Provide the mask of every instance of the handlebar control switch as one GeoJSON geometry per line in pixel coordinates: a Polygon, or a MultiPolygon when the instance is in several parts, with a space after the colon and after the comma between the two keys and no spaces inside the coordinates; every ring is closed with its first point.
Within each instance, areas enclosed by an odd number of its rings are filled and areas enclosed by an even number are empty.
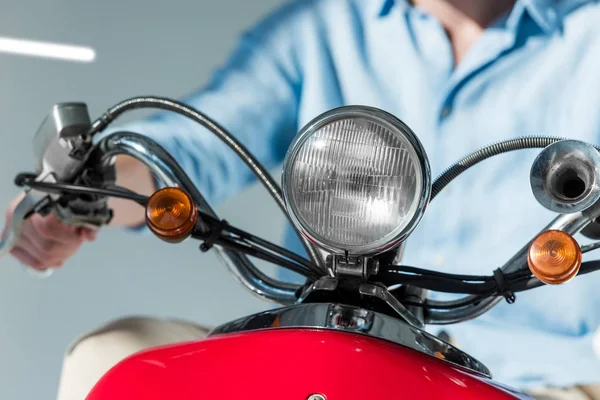
{"type": "Polygon", "coordinates": [[[86,104],[82,103],[61,103],[53,106],[51,113],[46,117],[35,136],[33,143],[34,151],[39,163],[36,170],[40,177],[52,172],[59,181],[71,181],[82,168],[92,148],[92,141],[88,133],[91,128],[91,121],[86,104]]]}
{"type": "MultiPolygon", "coordinates": [[[[76,226],[83,226],[93,228],[98,228],[109,223],[113,216],[112,210],[108,206],[108,199],[105,195],[87,194],[86,195],[68,196],[63,197],[57,203],[53,209],[55,215],[65,223],[76,226]]],[[[83,170],[80,175],[75,181],[76,184],[88,187],[99,187],[114,184],[116,174],[113,162],[103,165],[96,162],[95,157],[90,156],[91,166],[83,170]]]]}

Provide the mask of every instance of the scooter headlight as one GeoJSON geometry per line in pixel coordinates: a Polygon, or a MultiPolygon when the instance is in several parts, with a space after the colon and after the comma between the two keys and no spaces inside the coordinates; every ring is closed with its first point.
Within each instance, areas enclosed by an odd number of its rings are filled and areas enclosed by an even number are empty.
{"type": "Polygon", "coordinates": [[[286,156],[283,173],[283,191],[287,208],[293,221],[304,235],[325,249],[338,254],[347,253],[355,255],[376,254],[397,245],[409,235],[419,222],[429,200],[431,182],[429,165],[425,151],[414,133],[403,123],[392,115],[374,108],[359,106],[347,106],[330,111],[319,116],[302,129],[293,142],[286,156]]]}

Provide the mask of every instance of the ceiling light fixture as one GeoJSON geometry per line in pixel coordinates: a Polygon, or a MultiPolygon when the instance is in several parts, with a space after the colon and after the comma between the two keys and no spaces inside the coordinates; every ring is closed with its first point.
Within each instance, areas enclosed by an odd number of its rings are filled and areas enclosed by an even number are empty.
{"type": "Polygon", "coordinates": [[[0,53],[7,53],[57,59],[85,63],[89,63],[94,61],[96,57],[96,53],[94,49],[88,47],[46,42],[19,39],[4,37],[0,36],[0,53]]]}

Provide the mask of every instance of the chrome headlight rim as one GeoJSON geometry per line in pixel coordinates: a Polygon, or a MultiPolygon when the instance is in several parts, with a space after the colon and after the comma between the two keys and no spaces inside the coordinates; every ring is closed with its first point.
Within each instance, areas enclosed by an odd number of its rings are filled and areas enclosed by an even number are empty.
{"type": "Polygon", "coordinates": [[[430,165],[424,147],[416,135],[408,126],[395,116],[378,108],[359,105],[350,105],[333,109],[318,116],[312,120],[302,128],[291,144],[284,160],[282,175],[282,191],[287,210],[293,223],[305,237],[325,250],[333,254],[342,254],[371,256],[380,254],[393,248],[403,242],[414,230],[418,225],[423,216],[430,199],[431,191],[431,174],[430,165]],[[402,229],[396,229],[385,237],[371,243],[363,245],[349,245],[344,248],[323,238],[299,218],[300,213],[291,198],[290,189],[292,171],[291,167],[303,145],[313,134],[323,127],[336,121],[353,118],[361,118],[375,122],[387,128],[394,134],[406,140],[411,146],[410,150],[419,162],[415,166],[419,173],[421,186],[418,203],[412,216],[402,229]]]}

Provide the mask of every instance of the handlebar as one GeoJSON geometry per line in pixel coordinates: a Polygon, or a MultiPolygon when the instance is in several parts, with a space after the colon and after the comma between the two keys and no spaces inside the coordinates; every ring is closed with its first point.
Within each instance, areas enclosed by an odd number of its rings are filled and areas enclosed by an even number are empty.
{"type": "MultiPolygon", "coordinates": [[[[101,154],[99,164],[108,163],[111,158],[117,155],[128,155],[135,158],[146,165],[164,186],[180,186],[188,192],[201,211],[216,218],[218,216],[175,160],[162,147],[152,140],[139,134],[128,132],[118,132],[109,135],[101,140],[95,147],[101,154]]],[[[296,301],[296,292],[300,286],[277,281],[260,271],[245,255],[215,246],[218,257],[229,269],[236,278],[240,282],[255,295],[272,302],[283,304],[290,304],[296,301]]],[[[13,247],[16,240],[20,235],[26,217],[32,213],[49,194],[30,188],[14,210],[13,217],[5,235],[0,242],[0,258],[8,253],[13,247]]],[[[36,276],[49,276],[53,270],[49,269],[42,271],[28,269],[36,276]]],[[[53,179],[53,174],[46,174],[47,179],[53,179]]]]}
{"type": "MultiPolygon", "coordinates": [[[[69,180],[77,175],[92,152],[95,151],[101,153],[99,165],[118,154],[129,155],[141,161],[152,171],[160,182],[167,186],[181,186],[188,192],[201,211],[211,216],[217,215],[177,163],[165,150],[152,140],[137,134],[124,132],[107,136],[96,145],[91,146],[91,138],[102,130],[112,121],[125,112],[143,108],[157,108],[173,111],[193,120],[206,128],[222,140],[240,156],[267,189],[285,213],[284,202],[278,186],[255,158],[234,137],[204,114],[182,103],[168,99],[155,97],[140,97],[121,102],[110,109],[92,124],[89,119],[86,106],[82,103],[66,103],[55,105],[51,113],[42,124],[34,140],[34,147],[39,160],[39,176],[57,176],[62,180],[69,180]]],[[[299,286],[280,282],[266,275],[253,265],[245,255],[215,246],[218,256],[228,267],[237,279],[252,292],[260,297],[277,303],[288,304],[296,301],[295,293],[299,286]]],[[[0,245],[0,256],[11,249],[15,239],[19,236],[23,220],[21,215],[16,215],[5,239],[0,245]]],[[[301,238],[311,258],[325,274],[326,270],[320,251],[304,238],[301,238]]],[[[35,199],[30,197],[21,206],[29,212],[35,199]]],[[[107,221],[99,221],[100,225],[107,221]]]]}
{"type": "MultiPolygon", "coordinates": [[[[116,155],[128,155],[135,158],[146,165],[150,169],[157,179],[167,186],[179,186],[186,190],[200,210],[214,217],[218,216],[173,157],[153,140],[138,134],[129,132],[118,132],[105,137],[97,146],[103,154],[103,158],[108,159],[116,155]]],[[[227,266],[239,282],[256,295],[264,299],[277,303],[290,304],[296,301],[296,292],[300,286],[276,281],[260,271],[245,255],[215,246],[218,256],[227,266]]]]}
{"type": "MultiPolygon", "coordinates": [[[[42,170],[36,180],[56,179],[67,180],[80,173],[90,154],[94,153],[93,163],[107,166],[116,155],[129,155],[148,167],[159,182],[165,186],[179,186],[187,192],[200,211],[210,218],[217,219],[217,215],[197,188],[172,156],[153,140],[134,132],[118,132],[108,135],[92,146],[91,137],[102,130],[113,120],[128,110],[152,107],[175,111],[203,125],[230,146],[248,165],[287,215],[279,187],[250,153],[225,130],[199,112],[183,104],[167,99],[151,97],[142,97],[125,101],[110,109],[92,125],[88,123],[87,110],[82,108],[81,104],[69,104],[55,110],[55,118],[59,118],[61,123],[52,125],[50,120],[42,126],[46,128],[41,137],[42,170]],[[76,155],[73,150],[82,150],[76,155]]],[[[215,245],[217,255],[239,282],[254,294],[269,301],[282,304],[296,303],[300,285],[281,282],[264,274],[241,252],[215,245]]],[[[488,311],[501,300],[502,296],[479,298],[473,294],[457,300],[441,301],[423,298],[423,305],[432,307],[424,315],[424,322],[428,324],[450,324],[472,319],[488,311]]],[[[20,234],[25,218],[33,212],[38,211],[45,199],[51,202],[56,196],[30,188],[14,211],[12,222],[5,237],[0,240],[0,257],[9,251],[20,234]]],[[[543,229],[561,230],[572,235],[576,234],[600,216],[600,201],[583,211],[559,216],[543,229]]],[[[506,274],[528,270],[527,260],[528,244],[502,266],[501,271],[506,274]]],[[[316,268],[323,274],[333,274],[332,270],[324,264],[320,252],[312,243],[301,237],[316,268]]],[[[464,170],[465,166],[459,163],[456,170],[449,170],[450,178],[441,181],[446,185],[452,177],[464,170]]],[[[200,218],[197,227],[207,233],[211,227],[200,218]]],[[[491,153],[482,153],[481,158],[474,158],[473,163],[481,161],[491,153]]],[[[98,218],[92,222],[99,224],[108,223],[106,219],[98,218]]]]}
{"type": "MultiPolygon", "coordinates": [[[[477,296],[471,295],[457,300],[447,301],[426,300],[427,304],[434,306],[448,309],[444,311],[440,310],[430,310],[426,318],[425,322],[429,324],[446,325],[461,322],[473,319],[483,314],[499,303],[502,299],[502,296],[498,296],[484,299],[477,303],[471,303],[477,296]],[[469,303],[461,307],[450,308],[463,303],[469,303]]],[[[600,205],[596,204],[584,211],[571,214],[563,214],[558,216],[542,230],[560,230],[573,235],[577,234],[586,226],[600,216],[600,205]]],[[[522,248],[507,262],[501,268],[502,272],[506,274],[528,269],[527,258],[529,243],[522,248]]]]}
{"type": "MultiPolygon", "coordinates": [[[[88,134],[92,136],[103,130],[107,125],[126,112],[139,109],[150,108],[167,110],[177,113],[190,119],[206,128],[234,151],[246,164],[271,195],[284,214],[289,217],[280,188],[256,158],[230,133],[206,115],[195,109],[190,107],[183,103],[166,98],[147,96],[128,99],[112,107],[93,123],[88,134]]],[[[292,224],[310,258],[320,269],[333,275],[332,271],[328,271],[319,249],[298,231],[294,224],[292,224]]]]}

